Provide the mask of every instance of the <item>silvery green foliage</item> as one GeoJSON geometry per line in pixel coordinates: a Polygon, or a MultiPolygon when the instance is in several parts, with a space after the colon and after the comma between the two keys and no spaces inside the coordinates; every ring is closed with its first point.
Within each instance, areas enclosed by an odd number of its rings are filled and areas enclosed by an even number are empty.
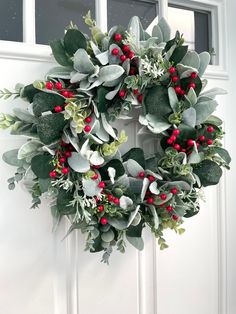
{"type": "Polygon", "coordinates": [[[170,38],[171,30],[166,20],[162,18],[149,34],[143,28],[139,18],[135,16],[130,20],[127,29],[115,25],[107,34],[103,34],[88,12],[84,20],[91,30],[91,38],[81,33],[72,23],[62,39],[50,43],[55,58],[59,65],[51,69],[46,75],[46,81],[38,81],[26,86],[18,85],[14,94],[7,89],[0,90],[0,98],[20,97],[30,103],[27,109],[15,108],[12,114],[0,114],[0,129],[10,128],[12,134],[26,136],[26,141],[20,148],[4,153],[3,160],[10,165],[17,167],[15,174],[8,181],[9,189],[14,189],[17,182],[24,179],[25,185],[32,195],[32,207],[36,207],[40,204],[42,195],[52,199],[52,213],[57,226],[63,214],[67,216],[72,223],[67,235],[77,228],[87,235],[86,248],[92,252],[104,251],[102,261],[107,263],[115,245],[120,252],[125,252],[126,240],[140,251],[144,248],[142,233],[144,227],[148,226],[157,238],[161,249],[168,247],[162,234],[165,229],[170,228],[181,234],[185,231],[180,227],[185,219],[198,213],[202,186],[217,184],[222,174],[222,167],[229,168],[231,159],[227,151],[221,147],[222,132],[222,120],[213,114],[218,105],[216,96],[226,94],[220,87],[206,90],[207,80],[202,78],[210,60],[209,52],[198,53],[189,50],[178,30],[174,38],[170,38]],[[137,133],[139,145],[152,141],[156,147],[150,156],[143,149],[135,147],[130,149],[122,156],[119,147],[127,141],[125,133],[116,129],[112,122],[117,119],[133,120],[133,116],[141,126],[137,133]]]}

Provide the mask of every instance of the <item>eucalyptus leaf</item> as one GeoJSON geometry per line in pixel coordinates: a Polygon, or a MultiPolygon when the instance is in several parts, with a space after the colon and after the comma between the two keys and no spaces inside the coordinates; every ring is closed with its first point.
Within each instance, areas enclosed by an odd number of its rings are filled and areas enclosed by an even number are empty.
{"type": "Polygon", "coordinates": [[[68,163],[71,168],[75,171],[80,173],[84,173],[90,170],[90,164],[88,160],[79,153],[76,152],[72,152],[71,157],[68,158],[68,163]]]}

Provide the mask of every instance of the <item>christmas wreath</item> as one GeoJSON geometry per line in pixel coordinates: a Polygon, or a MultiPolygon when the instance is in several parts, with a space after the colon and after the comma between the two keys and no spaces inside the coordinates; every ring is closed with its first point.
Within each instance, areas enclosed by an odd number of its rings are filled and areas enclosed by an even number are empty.
{"type": "Polygon", "coordinates": [[[50,41],[52,52],[59,66],[52,68],[47,74],[44,81],[37,81],[27,86],[17,85],[14,94],[5,88],[0,92],[0,96],[5,99],[11,96],[20,97],[28,102],[27,108],[15,108],[12,115],[1,113],[0,118],[0,129],[11,128],[11,134],[26,136],[27,140],[21,147],[4,153],[3,160],[9,164],[17,167],[15,175],[8,180],[10,190],[22,179],[32,195],[33,202],[32,207],[38,207],[42,196],[50,197],[52,214],[58,222],[64,214],[72,222],[68,234],[76,228],[87,234],[86,249],[92,252],[104,251],[102,261],[107,262],[114,246],[121,252],[125,252],[126,240],[138,249],[143,249],[142,229],[147,225],[157,238],[161,249],[168,247],[162,234],[164,230],[170,228],[180,234],[185,231],[181,227],[183,220],[197,214],[202,193],[202,187],[218,184],[222,173],[222,167],[229,168],[230,156],[221,143],[223,135],[221,119],[212,114],[218,106],[214,96],[224,94],[224,90],[216,88],[205,91],[207,80],[202,77],[210,61],[209,52],[198,53],[189,50],[182,35],[177,31],[174,38],[170,40],[170,28],[163,18],[154,26],[151,35],[144,30],[138,17],[132,17],[127,30],[121,26],[115,26],[107,33],[102,33],[88,12],[84,19],[91,32],[91,38],[79,31],[76,25],[71,24],[67,29],[63,39],[50,41]],[[155,142],[156,151],[151,154],[145,153],[141,147],[134,147],[122,155],[119,147],[128,140],[124,131],[118,131],[112,123],[118,119],[134,119],[138,114],[137,122],[140,126],[137,136],[141,139],[146,136],[155,142]]]}

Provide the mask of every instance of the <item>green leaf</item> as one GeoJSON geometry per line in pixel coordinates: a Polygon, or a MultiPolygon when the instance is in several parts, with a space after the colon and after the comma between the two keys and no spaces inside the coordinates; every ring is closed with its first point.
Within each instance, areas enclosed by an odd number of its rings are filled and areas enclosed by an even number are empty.
{"type": "Polygon", "coordinates": [[[187,53],[181,61],[181,65],[182,63],[183,65],[192,67],[198,70],[198,69],[200,65],[200,58],[198,54],[196,53],[198,52],[192,51],[188,51],[187,53]]]}
{"type": "Polygon", "coordinates": [[[84,194],[90,197],[92,197],[98,195],[101,191],[102,189],[98,187],[98,183],[97,180],[85,179],[83,177],[82,182],[84,194]]]}
{"type": "Polygon", "coordinates": [[[158,38],[158,43],[164,42],[163,41],[163,36],[162,31],[159,25],[155,25],[152,30],[152,37],[154,37],[158,38]]]}
{"type": "Polygon", "coordinates": [[[2,157],[3,161],[8,164],[12,166],[21,167],[23,165],[23,161],[18,159],[17,156],[18,158],[18,149],[15,149],[8,151],[3,154],[2,157]]]}
{"type": "Polygon", "coordinates": [[[227,150],[223,148],[219,147],[214,147],[214,151],[228,164],[230,164],[231,160],[231,158],[227,150]]]}
{"type": "Polygon", "coordinates": [[[205,122],[208,118],[215,110],[218,105],[218,104],[215,100],[211,100],[209,101],[201,102],[196,104],[194,107],[196,111],[196,125],[200,125],[200,124],[205,122]]]}
{"type": "Polygon", "coordinates": [[[50,177],[49,173],[54,169],[54,167],[52,163],[52,156],[50,155],[46,155],[38,155],[33,157],[31,161],[31,168],[35,175],[39,178],[45,179],[50,177]]]}
{"type": "Polygon", "coordinates": [[[38,120],[37,130],[38,134],[39,137],[42,142],[47,145],[52,143],[55,141],[60,139],[63,133],[63,130],[68,121],[64,120],[64,115],[60,113],[54,113],[56,114],[51,114],[43,116],[41,116],[38,120]]]}
{"type": "Polygon", "coordinates": [[[198,72],[200,73],[198,74],[201,78],[204,73],[206,69],[210,62],[211,57],[209,53],[207,52],[203,52],[199,54],[200,62],[200,66],[198,72]]]}
{"type": "Polygon", "coordinates": [[[171,125],[171,124],[167,122],[167,120],[157,115],[147,114],[146,117],[146,119],[148,123],[148,128],[152,133],[157,134],[158,134],[168,129],[171,125]]]}
{"type": "Polygon", "coordinates": [[[145,169],[145,159],[143,150],[140,148],[132,148],[126,153],[122,156],[122,159],[124,162],[130,160],[128,159],[132,159],[134,160],[141,166],[145,169]]]}
{"type": "Polygon", "coordinates": [[[85,37],[79,30],[75,29],[68,29],[64,37],[64,44],[66,52],[70,55],[72,55],[80,48],[85,49],[86,51],[87,46],[87,42],[85,37]]]}
{"type": "Polygon", "coordinates": [[[109,243],[114,240],[115,236],[114,232],[112,232],[114,231],[110,229],[110,230],[101,234],[101,239],[105,242],[109,243]]]}
{"type": "Polygon", "coordinates": [[[163,17],[159,20],[158,25],[160,27],[163,37],[163,41],[165,42],[169,41],[171,33],[171,29],[169,25],[164,17],[163,17]]]}
{"type": "Polygon", "coordinates": [[[41,116],[42,113],[48,111],[53,111],[55,106],[63,106],[65,101],[64,98],[58,95],[50,93],[42,92],[35,94],[33,101],[33,111],[34,115],[38,117],[41,116]]]}
{"type": "Polygon", "coordinates": [[[88,160],[79,153],[75,152],[72,152],[71,157],[68,158],[68,163],[73,170],[80,173],[85,173],[90,170],[90,164],[88,160]]]}
{"type": "Polygon", "coordinates": [[[141,23],[139,17],[135,16],[133,16],[130,21],[128,27],[128,32],[131,34],[132,38],[137,46],[139,47],[139,44],[140,40],[145,40],[145,36],[143,28],[141,23]]]}
{"type": "Polygon", "coordinates": [[[38,89],[34,88],[33,84],[29,84],[31,85],[24,86],[21,92],[21,98],[25,99],[29,102],[32,103],[34,97],[39,91],[38,89]]]}
{"type": "Polygon", "coordinates": [[[121,176],[125,173],[125,170],[123,165],[121,161],[117,159],[114,159],[110,161],[107,164],[100,168],[99,167],[99,172],[103,180],[109,180],[108,168],[110,167],[116,169],[115,180],[121,176]]]}
{"type": "Polygon", "coordinates": [[[28,110],[23,109],[19,108],[14,108],[13,111],[16,117],[22,121],[32,124],[36,122],[36,121],[35,117],[31,114],[30,114],[28,110]]]}
{"type": "Polygon", "coordinates": [[[193,88],[190,88],[188,94],[185,96],[186,98],[189,102],[191,106],[194,106],[197,102],[198,98],[197,100],[197,96],[193,88]]]}
{"type": "Polygon", "coordinates": [[[121,219],[109,217],[108,219],[108,223],[116,229],[119,230],[125,230],[127,227],[127,221],[121,219]]]}
{"type": "Polygon", "coordinates": [[[175,63],[175,64],[180,63],[182,59],[183,59],[186,54],[188,50],[188,46],[180,46],[176,48],[173,53],[172,56],[171,56],[169,61],[175,63]]]}
{"type": "Polygon", "coordinates": [[[51,185],[51,180],[50,178],[46,179],[39,178],[39,184],[41,192],[44,193],[48,191],[48,189],[51,185]]]}
{"type": "Polygon", "coordinates": [[[178,102],[178,98],[175,91],[173,87],[169,87],[168,89],[168,93],[169,101],[171,107],[174,113],[175,111],[176,113],[176,109],[179,101],[178,102]]]}
{"type": "Polygon", "coordinates": [[[106,99],[106,95],[109,91],[110,90],[106,88],[102,86],[98,88],[97,91],[98,102],[97,106],[98,110],[100,113],[104,113],[107,112],[107,109],[109,105],[109,101],[106,99]]]}
{"type": "Polygon", "coordinates": [[[54,57],[59,64],[63,66],[69,66],[73,64],[68,55],[66,54],[64,46],[61,40],[52,40],[54,41],[50,41],[49,44],[52,50],[54,57]]]}
{"type": "Polygon", "coordinates": [[[101,68],[100,67],[99,77],[99,81],[104,82],[108,82],[113,81],[121,77],[121,76],[124,72],[124,68],[119,65],[114,65],[114,64],[112,65],[108,65],[101,68]]]}
{"type": "Polygon", "coordinates": [[[36,140],[30,140],[21,146],[18,152],[18,159],[24,159],[29,158],[35,155],[43,145],[42,143],[36,140]]]}
{"type": "Polygon", "coordinates": [[[76,207],[71,205],[68,206],[68,205],[72,200],[73,202],[74,196],[73,198],[73,193],[65,190],[64,189],[60,189],[57,198],[57,202],[56,202],[58,210],[60,214],[65,215],[74,214],[76,211],[76,207]]]}
{"type": "Polygon", "coordinates": [[[189,126],[194,128],[196,124],[196,110],[193,108],[188,108],[188,109],[184,111],[182,115],[182,119],[183,123],[184,123],[189,126]]]}
{"type": "Polygon", "coordinates": [[[210,160],[203,160],[195,170],[194,168],[194,173],[198,176],[201,182],[201,183],[204,187],[218,184],[219,181],[222,175],[222,169],[214,162],[210,160]]]}
{"type": "Polygon", "coordinates": [[[73,69],[72,67],[62,67],[59,66],[55,67],[51,69],[47,72],[46,77],[56,78],[65,79],[70,79],[70,75],[73,69]]]}
{"type": "Polygon", "coordinates": [[[139,173],[144,171],[144,170],[135,160],[131,159],[130,158],[127,162],[127,169],[129,173],[132,177],[137,177],[139,173]]]}
{"type": "Polygon", "coordinates": [[[155,86],[151,88],[150,88],[146,94],[144,98],[144,102],[147,113],[153,114],[154,115],[158,115],[158,117],[163,117],[171,113],[172,111],[171,107],[170,106],[168,92],[167,88],[164,86],[155,86]]]}
{"type": "Polygon", "coordinates": [[[211,115],[205,122],[206,124],[210,124],[218,127],[222,125],[223,121],[219,118],[213,115],[211,115]]]}
{"type": "Polygon", "coordinates": [[[134,246],[137,249],[141,251],[142,249],[143,251],[144,246],[144,242],[142,238],[135,237],[131,237],[126,235],[126,237],[130,244],[134,246]]]}
{"type": "Polygon", "coordinates": [[[75,54],[74,57],[73,61],[74,63],[74,69],[79,72],[85,74],[91,74],[95,72],[95,67],[91,61],[91,60],[86,50],[82,49],[78,49],[75,54]]]}

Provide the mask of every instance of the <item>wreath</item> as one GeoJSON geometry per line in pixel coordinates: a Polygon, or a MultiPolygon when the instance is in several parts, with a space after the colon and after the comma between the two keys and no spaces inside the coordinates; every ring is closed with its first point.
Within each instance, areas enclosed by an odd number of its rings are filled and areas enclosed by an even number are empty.
{"type": "Polygon", "coordinates": [[[9,164],[17,167],[15,175],[8,179],[9,189],[13,190],[21,179],[32,195],[32,208],[37,208],[43,195],[50,198],[52,215],[58,223],[65,214],[72,224],[67,234],[78,228],[87,235],[85,249],[93,252],[104,251],[102,261],[107,263],[113,247],[124,253],[126,245],[126,240],[139,250],[143,249],[142,229],[147,225],[157,238],[161,249],[168,247],[163,236],[163,231],[169,228],[181,235],[185,230],[181,227],[184,219],[196,215],[199,211],[199,201],[202,197],[202,187],[218,184],[222,173],[222,167],[229,168],[230,156],[222,146],[221,141],[224,134],[221,120],[213,114],[218,104],[215,99],[216,95],[225,94],[224,90],[216,88],[205,91],[207,80],[202,78],[211,58],[208,52],[197,53],[189,50],[182,35],[177,31],[174,38],[170,40],[170,28],[164,18],[153,27],[152,36],[144,30],[138,17],[132,17],[127,30],[121,26],[115,26],[107,33],[102,33],[89,13],[83,18],[91,31],[91,38],[79,31],[76,25],[71,24],[67,29],[63,39],[50,41],[52,52],[59,66],[52,68],[47,74],[44,81],[36,81],[32,84],[25,86],[18,84],[14,92],[4,89],[0,92],[0,96],[5,99],[11,96],[23,98],[28,104],[27,108],[13,108],[13,114],[0,114],[0,129],[11,128],[11,134],[27,137],[27,141],[19,148],[4,153],[3,160],[9,164]],[[148,154],[140,147],[132,148],[122,155],[119,147],[128,140],[125,131],[115,129],[113,122],[118,119],[136,119],[139,126],[138,136],[141,144],[144,138],[152,140],[156,148],[154,153],[148,154]]]}

